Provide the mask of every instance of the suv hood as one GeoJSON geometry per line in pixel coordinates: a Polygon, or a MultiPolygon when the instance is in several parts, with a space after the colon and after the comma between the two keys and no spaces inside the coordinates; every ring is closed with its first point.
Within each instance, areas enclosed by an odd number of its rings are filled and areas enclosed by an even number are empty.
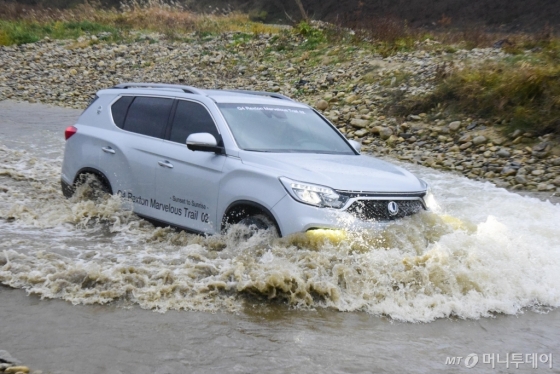
{"type": "Polygon", "coordinates": [[[400,193],[424,191],[426,188],[420,180],[412,174],[404,169],[370,156],[362,155],[342,155],[295,153],[271,153],[243,151],[239,154],[243,163],[258,168],[274,169],[279,177],[284,176],[298,181],[311,183],[325,186],[339,190],[377,192],[396,192],[400,193]]]}

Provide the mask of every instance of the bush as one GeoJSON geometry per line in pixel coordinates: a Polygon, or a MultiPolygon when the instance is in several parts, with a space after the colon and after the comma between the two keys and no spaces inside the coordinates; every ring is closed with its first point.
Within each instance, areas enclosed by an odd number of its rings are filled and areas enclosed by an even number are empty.
{"type": "Polygon", "coordinates": [[[408,109],[415,106],[417,111],[423,111],[441,104],[453,111],[472,114],[484,118],[505,119],[509,124],[509,129],[517,128],[525,130],[530,130],[540,134],[551,132],[560,133],[560,66],[554,63],[518,61],[514,63],[503,62],[497,63],[488,63],[452,72],[447,78],[442,78],[432,94],[424,98],[409,102],[408,109]]]}

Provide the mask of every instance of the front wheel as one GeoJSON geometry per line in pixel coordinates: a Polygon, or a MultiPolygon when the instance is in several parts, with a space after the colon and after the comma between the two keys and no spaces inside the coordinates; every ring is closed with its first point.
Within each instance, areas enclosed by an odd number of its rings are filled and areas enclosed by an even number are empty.
{"type": "Polygon", "coordinates": [[[268,231],[272,237],[279,237],[278,231],[274,221],[267,216],[263,214],[256,214],[254,215],[249,215],[240,220],[238,223],[245,226],[249,228],[249,232],[243,235],[243,239],[248,239],[253,236],[260,231],[268,231]]]}

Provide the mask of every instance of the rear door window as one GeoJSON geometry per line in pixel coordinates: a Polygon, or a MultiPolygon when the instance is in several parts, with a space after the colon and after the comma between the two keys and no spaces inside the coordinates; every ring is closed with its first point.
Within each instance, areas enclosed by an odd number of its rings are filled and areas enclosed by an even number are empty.
{"type": "Polygon", "coordinates": [[[152,97],[145,97],[139,96],[134,99],[128,110],[124,124],[124,130],[133,132],[153,137],[163,138],[173,102],[173,99],[152,97]]]}
{"type": "Polygon", "coordinates": [[[213,120],[207,109],[202,105],[191,101],[179,100],[177,104],[176,110],[171,129],[169,139],[171,141],[185,144],[188,136],[194,133],[209,133],[213,135],[220,144],[221,138],[213,120]]]}

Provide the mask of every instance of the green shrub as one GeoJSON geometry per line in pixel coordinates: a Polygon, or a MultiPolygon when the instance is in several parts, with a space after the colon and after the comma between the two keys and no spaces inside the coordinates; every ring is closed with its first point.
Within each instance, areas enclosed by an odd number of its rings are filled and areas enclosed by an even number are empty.
{"type": "Polygon", "coordinates": [[[305,37],[305,41],[301,44],[304,49],[315,49],[319,45],[326,42],[326,37],[322,30],[314,27],[305,21],[301,21],[294,29],[295,33],[305,37]]]}
{"type": "Polygon", "coordinates": [[[71,38],[76,38],[87,33],[109,32],[113,34],[118,34],[118,30],[114,27],[93,22],[87,21],[73,21],[69,22],[59,21],[53,21],[42,23],[31,21],[0,21],[0,45],[5,45],[33,43],[38,41],[46,36],[56,39],[71,38]]]}

